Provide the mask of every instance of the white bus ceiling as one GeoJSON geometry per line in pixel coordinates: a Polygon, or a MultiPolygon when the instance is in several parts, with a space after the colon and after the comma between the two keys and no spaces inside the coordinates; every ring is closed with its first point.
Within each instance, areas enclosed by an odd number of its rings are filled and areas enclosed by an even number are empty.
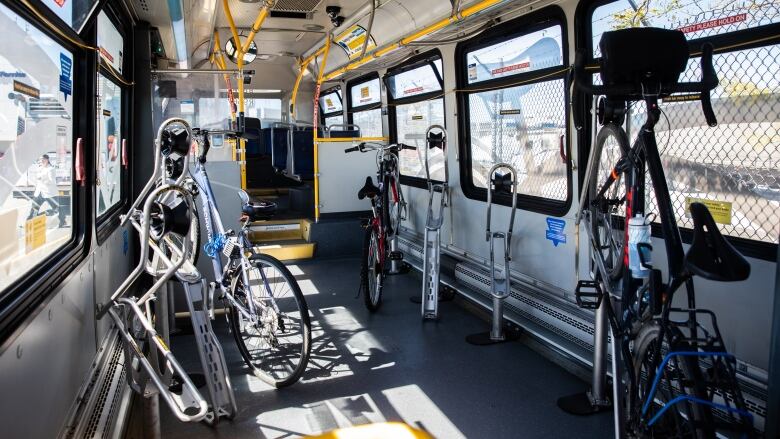
{"type": "MultiPolygon", "coordinates": [[[[780,273],[777,262],[780,233],[780,1],[599,0],[0,0],[0,299],[0,438],[394,437],[479,438],[780,437],[780,273]],[[611,100],[598,102],[581,84],[615,90],[605,63],[678,58],[680,82],[707,82],[710,43],[717,84],[705,93],[691,85],[683,94],[676,81],[657,83],[660,98],[647,89],[653,70],[611,100]],[[637,45],[615,57],[600,57],[650,27],[665,29],[644,37],[668,42],[667,50],[637,45]],[[598,182],[617,177],[618,192],[583,191],[591,164],[598,182]],[[235,33],[254,53],[242,66],[232,60],[235,33]],[[621,135],[647,143],[618,163],[621,135]],[[665,172],[669,201],[651,192],[658,165],[665,172]],[[695,283],[697,313],[688,309],[684,289],[695,283]],[[685,319],[706,319],[706,309],[718,317],[692,329],[685,319]],[[588,160],[607,137],[599,162],[588,160]],[[707,106],[711,106],[718,125],[708,127],[707,106]],[[703,204],[714,221],[701,226],[703,204]],[[669,301],[671,278],[682,285],[669,301]],[[640,129],[655,114],[654,130],[640,129]],[[621,39],[598,44],[604,33],[621,39]]],[[[669,70],[672,62],[647,69],[669,70]]]]}

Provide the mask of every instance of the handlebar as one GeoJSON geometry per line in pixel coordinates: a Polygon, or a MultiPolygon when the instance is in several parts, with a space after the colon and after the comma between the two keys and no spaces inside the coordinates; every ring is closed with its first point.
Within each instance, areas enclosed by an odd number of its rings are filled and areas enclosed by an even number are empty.
{"type": "Polygon", "coordinates": [[[713,46],[708,43],[702,46],[701,64],[702,76],[701,82],[679,82],[659,84],[655,90],[648,90],[640,83],[629,84],[593,85],[585,68],[585,52],[582,48],[576,52],[574,68],[574,79],[576,88],[592,95],[602,95],[622,98],[628,100],[638,100],[646,96],[652,95],[664,97],[674,93],[699,93],[703,111],[708,125],[715,126],[717,122],[711,104],[709,92],[718,85],[718,79],[712,63],[713,46]]]}
{"type": "Polygon", "coordinates": [[[412,150],[416,150],[417,148],[413,146],[400,143],[385,145],[378,144],[365,142],[362,142],[356,146],[344,149],[344,153],[349,153],[358,151],[362,152],[371,151],[389,151],[412,150]]]}

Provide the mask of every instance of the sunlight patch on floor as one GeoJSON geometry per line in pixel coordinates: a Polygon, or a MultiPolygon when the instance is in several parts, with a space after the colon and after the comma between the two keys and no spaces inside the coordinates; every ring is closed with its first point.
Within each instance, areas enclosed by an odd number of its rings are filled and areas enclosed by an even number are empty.
{"type": "Polygon", "coordinates": [[[423,430],[438,438],[462,438],[466,437],[449,419],[425,393],[418,385],[413,384],[381,391],[404,422],[412,426],[423,430]]]}

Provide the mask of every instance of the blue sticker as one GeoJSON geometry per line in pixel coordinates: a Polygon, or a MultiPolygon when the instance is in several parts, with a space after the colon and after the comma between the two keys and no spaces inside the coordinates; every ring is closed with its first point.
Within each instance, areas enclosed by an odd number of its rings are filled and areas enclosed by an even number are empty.
{"type": "Polygon", "coordinates": [[[129,248],[129,234],[127,229],[126,228],[123,232],[123,255],[127,255],[129,248]]]}
{"type": "Polygon", "coordinates": [[[60,53],[61,74],[59,80],[59,86],[60,90],[64,95],[65,101],[67,101],[68,96],[72,94],[72,82],[70,78],[72,69],[72,61],[66,54],[60,53]]]}
{"type": "Polygon", "coordinates": [[[567,241],[567,237],[564,232],[566,224],[564,220],[553,218],[548,217],[546,221],[547,221],[546,239],[551,241],[556,247],[561,243],[565,244],[567,241]]]}

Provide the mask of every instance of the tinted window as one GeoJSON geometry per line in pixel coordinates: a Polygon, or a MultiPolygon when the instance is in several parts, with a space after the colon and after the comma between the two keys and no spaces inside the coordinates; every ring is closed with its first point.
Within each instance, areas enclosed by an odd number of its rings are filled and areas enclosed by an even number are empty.
{"type": "Polygon", "coordinates": [[[394,99],[398,99],[411,97],[422,94],[441,91],[441,85],[436,74],[430,64],[426,64],[417,68],[396,74],[388,77],[388,88],[389,92],[394,99]]]}
{"type": "Polygon", "coordinates": [[[561,27],[557,25],[516,37],[466,53],[467,71],[467,76],[469,84],[530,72],[541,69],[562,65],[562,44],[561,27]]]}
{"type": "Polygon", "coordinates": [[[45,260],[72,238],[72,181],[71,177],[73,134],[73,54],[4,6],[0,4],[0,18],[4,38],[14,44],[0,45],[0,145],[0,290],[4,289],[38,264],[45,260]]]}
{"type": "Polygon", "coordinates": [[[350,88],[351,98],[351,108],[374,104],[381,102],[381,90],[379,77],[365,82],[355,85],[350,88]]]}

